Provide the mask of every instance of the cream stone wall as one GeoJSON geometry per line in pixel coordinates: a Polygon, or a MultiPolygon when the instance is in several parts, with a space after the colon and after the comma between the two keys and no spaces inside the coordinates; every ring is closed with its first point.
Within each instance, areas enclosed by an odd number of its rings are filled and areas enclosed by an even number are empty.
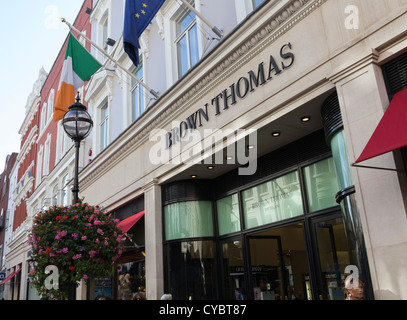
{"type": "MultiPolygon", "coordinates": [[[[148,140],[153,129],[161,129],[165,132],[172,130],[172,121],[182,121],[207,103],[210,121],[205,122],[200,132],[205,129],[256,129],[271,122],[315,97],[337,87],[351,163],[358,157],[389,103],[387,97],[379,64],[406,47],[407,0],[392,1],[372,0],[346,1],[342,0],[314,1],[299,0],[290,2],[273,16],[268,15],[274,4],[267,5],[253,16],[254,23],[249,23],[223,41],[219,47],[169,92],[165,94],[143,119],[124,133],[106,150],[95,159],[80,175],[81,192],[89,202],[104,205],[108,210],[116,208],[146,191],[146,246],[148,274],[147,279],[148,296],[155,298],[162,292],[162,256],[149,257],[149,250],[162,254],[162,244],[158,234],[149,231],[161,232],[161,206],[157,187],[191,164],[152,164],[149,153],[158,142],[148,140]],[[260,63],[264,62],[266,71],[271,54],[280,64],[279,49],[289,43],[293,46],[291,51],[295,56],[294,64],[272,79],[216,116],[211,100],[251,70],[256,72],[260,63]],[[346,29],[345,21],[350,16],[344,11],[349,4],[358,7],[359,29],[346,29]]],[[[407,268],[405,262],[407,258],[407,221],[403,195],[405,179],[387,171],[353,168],[358,207],[363,226],[374,292],[377,299],[407,299],[407,268]]],[[[393,154],[387,154],[367,163],[387,167],[395,167],[393,154]]],[[[185,153],[191,152],[194,146],[190,144],[185,153]]]]}

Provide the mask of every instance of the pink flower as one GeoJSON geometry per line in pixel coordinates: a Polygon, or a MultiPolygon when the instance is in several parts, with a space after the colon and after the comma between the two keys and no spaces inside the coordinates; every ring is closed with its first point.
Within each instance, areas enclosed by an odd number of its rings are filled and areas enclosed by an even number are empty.
{"type": "Polygon", "coordinates": [[[77,254],[73,256],[72,259],[76,260],[81,258],[83,256],[81,254],[77,254]]]}
{"type": "Polygon", "coordinates": [[[83,236],[82,235],[81,240],[86,240],[87,238],[86,234],[85,236],[83,236]]]}
{"type": "Polygon", "coordinates": [[[108,241],[106,239],[104,242],[105,247],[106,246],[108,246],[108,241]]]}
{"type": "Polygon", "coordinates": [[[86,274],[84,276],[83,274],[83,279],[86,280],[89,278],[86,274]]]}
{"type": "Polygon", "coordinates": [[[64,253],[67,253],[68,252],[68,248],[66,247],[62,249],[63,254],[64,253]]]}
{"type": "Polygon", "coordinates": [[[96,252],[95,250],[92,250],[88,252],[91,258],[92,257],[93,258],[95,256],[96,252]]]}
{"type": "Polygon", "coordinates": [[[98,228],[97,230],[97,234],[98,232],[101,236],[102,235],[105,233],[101,230],[103,229],[98,228]]]}

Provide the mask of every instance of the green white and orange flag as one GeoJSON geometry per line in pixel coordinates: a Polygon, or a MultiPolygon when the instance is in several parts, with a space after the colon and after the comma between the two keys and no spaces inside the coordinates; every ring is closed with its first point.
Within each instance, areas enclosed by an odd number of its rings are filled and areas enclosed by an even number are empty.
{"type": "Polygon", "coordinates": [[[75,102],[75,93],[83,84],[86,81],[102,66],[79,42],[71,33],[69,37],[64,61],[60,81],[55,103],[54,106],[54,112],[53,117],[55,122],[61,120],[67,111],[69,106],[75,102]]]}

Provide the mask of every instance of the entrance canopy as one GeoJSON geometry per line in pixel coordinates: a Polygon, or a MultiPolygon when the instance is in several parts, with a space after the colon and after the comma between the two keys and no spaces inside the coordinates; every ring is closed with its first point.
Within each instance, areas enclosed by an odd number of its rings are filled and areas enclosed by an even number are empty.
{"type": "Polygon", "coordinates": [[[21,271],[22,268],[19,269],[13,272],[3,280],[0,284],[1,285],[5,284],[6,283],[14,277],[17,273],[21,271]]]}
{"type": "Polygon", "coordinates": [[[355,163],[361,162],[383,154],[403,147],[407,146],[407,89],[404,89],[396,93],[382,118],[360,156],[355,163]]]}
{"type": "Polygon", "coordinates": [[[119,222],[118,225],[124,233],[127,233],[133,225],[135,225],[140,219],[144,214],[145,212],[144,210],[127,218],[119,222]]]}

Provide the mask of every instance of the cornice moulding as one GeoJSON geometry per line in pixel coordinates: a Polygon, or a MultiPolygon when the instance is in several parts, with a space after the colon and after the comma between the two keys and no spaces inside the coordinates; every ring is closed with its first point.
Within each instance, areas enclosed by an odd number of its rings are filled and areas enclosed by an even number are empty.
{"type": "Polygon", "coordinates": [[[274,14],[268,17],[268,13],[279,1],[271,1],[242,24],[217,47],[210,53],[180,81],[167,91],[146,113],[115,140],[103,153],[99,155],[82,171],[80,179],[81,183],[81,188],[85,188],[115,165],[128,154],[148,139],[150,133],[153,129],[166,126],[183,111],[188,109],[197,101],[206,95],[221,82],[226,79],[235,71],[261,52],[328,0],[291,0],[274,14]],[[253,25],[253,21],[262,21],[257,23],[253,25]]]}

